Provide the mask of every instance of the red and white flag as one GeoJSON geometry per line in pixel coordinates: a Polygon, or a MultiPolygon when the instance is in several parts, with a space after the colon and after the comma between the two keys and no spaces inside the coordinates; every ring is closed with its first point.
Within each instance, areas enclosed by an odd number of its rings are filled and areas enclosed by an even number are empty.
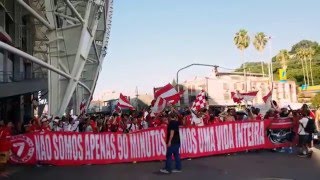
{"type": "Polygon", "coordinates": [[[183,93],[183,91],[179,92],[177,92],[175,88],[174,88],[170,83],[165,86],[164,87],[155,89],[154,95],[156,100],[157,99],[160,97],[164,99],[169,103],[171,104],[175,104],[179,102],[180,98],[183,93]]]}
{"type": "Polygon", "coordinates": [[[267,95],[263,97],[263,100],[265,104],[270,103],[272,99],[273,88],[273,84],[271,88],[271,89],[267,95]]]}
{"type": "Polygon", "coordinates": [[[130,103],[128,98],[121,93],[120,94],[120,95],[117,105],[118,108],[128,108],[132,110],[135,108],[130,104],[130,103]]]}
{"type": "Polygon", "coordinates": [[[240,93],[239,92],[239,91],[235,92],[231,92],[231,96],[234,102],[240,104],[243,99],[240,93]]]}
{"type": "Polygon", "coordinates": [[[207,106],[206,97],[205,91],[203,89],[196,97],[195,101],[194,101],[191,109],[194,111],[198,111],[203,108],[207,106]]]}
{"type": "Polygon", "coordinates": [[[249,92],[245,93],[239,93],[238,91],[236,92],[231,92],[231,96],[234,102],[237,103],[241,103],[241,101],[253,101],[253,100],[256,96],[258,92],[258,91],[249,92]]]}
{"type": "Polygon", "coordinates": [[[167,104],[167,101],[164,99],[160,97],[158,97],[153,106],[151,109],[152,113],[152,115],[154,115],[158,113],[161,113],[165,108],[167,104]]]}
{"type": "Polygon", "coordinates": [[[253,101],[253,100],[256,96],[258,92],[259,91],[252,91],[254,92],[241,93],[241,95],[244,101],[253,101]]]}

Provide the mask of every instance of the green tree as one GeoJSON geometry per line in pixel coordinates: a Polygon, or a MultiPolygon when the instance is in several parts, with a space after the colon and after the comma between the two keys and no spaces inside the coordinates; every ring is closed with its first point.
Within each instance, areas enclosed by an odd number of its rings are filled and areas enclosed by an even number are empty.
{"type": "Polygon", "coordinates": [[[319,45],[318,44],[317,42],[308,40],[301,40],[301,41],[292,46],[291,52],[289,52],[293,54],[298,52],[296,51],[301,48],[310,48],[317,49],[319,45]]]}
{"type": "Polygon", "coordinates": [[[311,104],[315,107],[319,107],[320,105],[320,94],[316,94],[311,100],[311,104]]]}
{"type": "Polygon", "coordinates": [[[307,68],[308,70],[307,65],[307,61],[308,55],[307,48],[302,47],[302,48],[297,49],[296,51],[296,55],[300,60],[301,61],[302,69],[304,77],[304,84],[306,84],[308,82],[309,85],[309,78],[307,68]],[[306,75],[307,77],[307,82],[306,79],[306,75]]]}
{"type": "Polygon", "coordinates": [[[238,32],[237,32],[234,38],[234,42],[237,47],[240,51],[243,51],[249,46],[250,42],[250,37],[248,36],[248,32],[246,30],[242,29],[238,32]]]}
{"type": "MultiPolygon", "coordinates": [[[[258,52],[260,52],[262,58],[262,56],[263,50],[264,50],[268,41],[268,39],[264,33],[262,32],[260,32],[256,34],[254,39],[253,44],[255,48],[258,52]]],[[[262,59],[261,60],[261,70],[264,77],[264,64],[262,59]]]]}
{"type": "Polygon", "coordinates": [[[315,49],[315,54],[320,54],[320,45],[316,48],[315,49]]]}
{"type": "MultiPolygon", "coordinates": [[[[234,39],[233,38],[234,42],[234,43],[239,50],[240,50],[242,58],[243,63],[244,61],[244,50],[249,47],[250,42],[250,38],[247,31],[243,29],[240,29],[240,31],[236,33],[234,39]]],[[[243,71],[245,78],[246,76],[246,66],[244,62],[243,67],[243,71]]],[[[246,84],[245,86],[245,90],[247,90],[246,84]]]]}
{"type": "Polygon", "coordinates": [[[290,57],[288,51],[286,50],[280,50],[278,54],[276,56],[276,61],[277,61],[281,64],[282,68],[282,69],[286,70],[287,68],[287,63],[290,57]]]}
{"type": "MultiPolygon", "coordinates": [[[[316,48],[312,48],[310,49],[314,49],[315,53],[311,60],[311,66],[310,63],[310,55],[307,59],[307,63],[306,63],[305,63],[303,59],[301,63],[301,57],[298,57],[296,53],[290,53],[289,51],[290,56],[289,60],[286,62],[287,70],[287,79],[295,81],[298,87],[304,84],[305,84],[304,79],[306,78],[306,74],[302,71],[304,70],[310,72],[310,75],[312,73],[310,80],[312,85],[312,79],[314,85],[320,85],[320,48],[319,44],[316,48]],[[305,65],[306,64],[308,65],[308,70],[306,70],[305,65]],[[303,70],[302,69],[302,62],[303,64],[303,70]]],[[[277,56],[273,56],[272,60],[274,80],[278,80],[279,78],[278,74],[278,70],[283,67],[283,63],[282,65],[281,61],[277,60],[277,56]]],[[[253,73],[261,73],[261,69],[260,64],[262,63],[258,61],[256,62],[245,62],[246,69],[253,73]]],[[[234,71],[238,72],[242,72],[243,70],[244,65],[242,64],[239,68],[234,71]]],[[[302,44],[301,41],[294,45],[296,47],[303,47],[303,42],[302,44]]],[[[263,69],[267,69],[267,65],[265,65],[263,69]]],[[[317,44],[315,41],[314,43],[310,43],[313,44],[317,44]]],[[[308,47],[310,46],[309,44],[308,47]]]]}
{"type": "Polygon", "coordinates": [[[310,74],[311,76],[312,86],[314,86],[313,72],[312,69],[312,61],[316,51],[314,50],[316,49],[310,48],[305,49],[307,50],[306,55],[307,53],[307,58],[309,61],[310,74]]]}

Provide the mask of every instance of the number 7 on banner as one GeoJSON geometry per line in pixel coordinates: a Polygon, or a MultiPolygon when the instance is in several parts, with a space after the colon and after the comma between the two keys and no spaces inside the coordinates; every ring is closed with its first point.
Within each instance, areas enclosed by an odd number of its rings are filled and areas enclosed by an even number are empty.
{"type": "Polygon", "coordinates": [[[17,156],[20,157],[21,157],[23,151],[25,146],[25,143],[23,142],[18,142],[20,143],[15,143],[14,142],[13,147],[18,147],[17,156]]]}

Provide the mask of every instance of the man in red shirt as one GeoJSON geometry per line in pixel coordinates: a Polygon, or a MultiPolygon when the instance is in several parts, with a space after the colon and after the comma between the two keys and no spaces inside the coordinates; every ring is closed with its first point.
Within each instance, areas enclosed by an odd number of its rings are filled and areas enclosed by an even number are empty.
{"type": "Polygon", "coordinates": [[[208,125],[211,124],[210,121],[210,115],[207,109],[204,109],[203,112],[204,113],[203,116],[204,125],[208,125]]]}
{"type": "Polygon", "coordinates": [[[125,132],[126,128],[127,130],[127,125],[129,122],[129,115],[127,114],[123,114],[121,118],[120,116],[119,119],[117,121],[119,125],[118,130],[120,132],[125,132]]]}
{"type": "Polygon", "coordinates": [[[40,129],[40,127],[37,120],[36,119],[32,119],[31,122],[31,126],[30,124],[29,131],[27,131],[32,133],[33,132],[38,132],[40,129]]]}
{"type": "Polygon", "coordinates": [[[111,132],[118,132],[119,128],[119,122],[118,124],[119,121],[118,114],[113,114],[115,115],[111,116],[111,124],[110,128],[111,132]]]}
{"type": "Polygon", "coordinates": [[[3,121],[1,121],[0,124],[0,139],[9,138],[10,138],[10,135],[11,137],[13,130],[12,132],[13,126],[12,122],[8,122],[7,126],[5,126],[3,121]]]}
{"type": "Polygon", "coordinates": [[[185,111],[185,115],[183,121],[183,125],[187,127],[193,126],[192,125],[192,118],[190,110],[186,110],[188,111],[185,111]]]}
{"type": "Polygon", "coordinates": [[[168,117],[167,116],[163,116],[161,120],[161,125],[159,126],[163,127],[167,127],[168,123],[168,117]]]}

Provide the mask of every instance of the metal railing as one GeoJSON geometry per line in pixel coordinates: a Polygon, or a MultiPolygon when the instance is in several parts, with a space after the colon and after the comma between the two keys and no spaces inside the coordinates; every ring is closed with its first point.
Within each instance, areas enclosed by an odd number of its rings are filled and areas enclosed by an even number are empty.
{"type": "Polygon", "coordinates": [[[24,72],[16,73],[15,73],[11,71],[0,71],[0,83],[21,82],[19,81],[30,80],[41,79],[45,79],[47,78],[47,74],[42,72],[34,72],[30,74],[24,72]]]}

